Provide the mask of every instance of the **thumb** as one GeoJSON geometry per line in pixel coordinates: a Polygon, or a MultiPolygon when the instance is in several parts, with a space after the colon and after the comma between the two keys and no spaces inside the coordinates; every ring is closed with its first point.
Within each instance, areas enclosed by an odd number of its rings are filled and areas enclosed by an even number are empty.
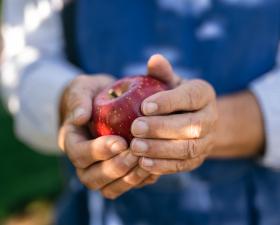
{"type": "Polygon", "coordinates": [[[113,82],[113,78],[107,75],[96,75],[94,76],[80,76],[75,79],[70,87],[66,89],[65,93],[62,98],[62,105],[64,105],[64,114],[66,115],[65,122],[78,126],[81,126],[87,124],[91,118],[92,112],[92,102],[95,96],[109,84],[113,82]]]}
{"type": "Polygon", "coordinates": [[[69,96],[69,101],[66,114],[66,123],[69,123],[75,125],[80,126],[85,124],[90,120],[92,112],[92,101],[93,95],[89,95],[91,94],[89,91],[83,90],[85,92],[82,94],[69,96]]]}
{"type": "Polygon", "coordinates": [[[148,75],[158,79],[172,86],[173,87],[177,86],[181,81],[181,78],[173,72],[173,69],[171,65],[167,59],[163,56],[159,54],[158,54],[151,56],[147,64],[148,75]]]}

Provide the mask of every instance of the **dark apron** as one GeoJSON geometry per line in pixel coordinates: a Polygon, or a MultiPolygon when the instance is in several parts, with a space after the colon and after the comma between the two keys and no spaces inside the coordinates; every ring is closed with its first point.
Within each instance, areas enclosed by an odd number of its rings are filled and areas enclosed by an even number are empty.
{"type": "MultiPolygon", "coordinates": [[[[185,11],[176,12],[172,9],[158,6],[160,1],[146,0],[78,0],[73,12],[76,16],[65,19],[68,57],[88,74],[104,72],[120,77],[128,75],[125,68],[137,65],[144,65],[150,55],[154,52],[169,51],[169,56],[175,68],[183,68],[181,75],[187,78],[194,76],[207,80],[213,85],[219,95],[230,94],[247,88],[252,81],[273,69],[275,63],[280,34],[280,0],[249,0],[235,1],[223,0],[209,1],[209,5],[203,9],[197,10],[192,6],[204,1],[186,0],[186,4],[191,4],[185,11]],[[68,25],[71,18],[75,18],[71,26],[68,25]]],[[[106,222],[106,210],[113,209],[125,224],[130,225],[142,224],[155,225],[179,225],[183,224],[224,225],[236,224],[241,225],[257,224],[262,225],[280,225],[280,174],[257,164],[256,159],[245,159],[243,160],[208,160],[198,169],[192,172],[165,176],[156,184],[142,189],[130,191],[115,201],[106,200],[104,216],[106,222]]]]}

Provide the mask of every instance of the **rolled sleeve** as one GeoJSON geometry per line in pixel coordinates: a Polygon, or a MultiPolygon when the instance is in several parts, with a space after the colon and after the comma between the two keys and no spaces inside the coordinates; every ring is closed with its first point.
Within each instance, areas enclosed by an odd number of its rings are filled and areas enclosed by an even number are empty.
{"type": "Polygon", "coordinates": [[[277,69],[257,80],[252,83],[250,88],[256,97],[259,103],[263,116],[265,126],[266,144],[265,152],[263,158],[260,159],[260,163],[266,166],[271,168],[280,169],[280,68],[277,69]]]}
{"type": "Polygon", "coordinates": [[[59,153],[57,143],[58,117],[58,109],[60,97],[64,89],[65,85],[77,75],[81,73],[79,69],[70,64],[65,57],[64,48],[64,38],[61,17],[61,11],[63,7],[63,0],[48,0],[44,1],[36,0],[5,0],[3,3],[3,20],[2,24],[3,44],[3,61],[1,67],[0,81],[2,97],[7,108],[14,117],[15,132],[20,140],[32,147],[38,151],[46,153],[59,153]]]}
{"type": "Polygon", "coordinates": [[[27,68],[26,72],[28,75],[28,79],[23,80],[18,90],[19,102],[19,106],[20,110],[18,110],[14,117],[15,121],[15,129],[17,136],[27,144],[37,150],[44,153],[59,153],[57,143],[57,135],[59,118],[58,117],[58,112],[60,97],[64,88],[79,72],[77,69],[64,62],[57,61],[53,60],[42,60],[28,68],[27,68]]]}

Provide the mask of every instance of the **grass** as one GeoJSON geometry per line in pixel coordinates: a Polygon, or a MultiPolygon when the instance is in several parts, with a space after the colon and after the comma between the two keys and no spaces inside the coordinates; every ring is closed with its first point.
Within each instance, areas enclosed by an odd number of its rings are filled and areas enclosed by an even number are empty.
{"type": "Polygon", "coordinates": [[[61,190],[61,175],[59,171],[59,159],[55,157],[44,156],[39,154],[25,146],[17,140],[13,133],[11,117],[6,113],[0,105],[0,141],[1,145],[0,150],[0,219],[9,216],[10,214],[23,209],[26,204],[36,199],[46,199],[54,197],[61,190]]]}

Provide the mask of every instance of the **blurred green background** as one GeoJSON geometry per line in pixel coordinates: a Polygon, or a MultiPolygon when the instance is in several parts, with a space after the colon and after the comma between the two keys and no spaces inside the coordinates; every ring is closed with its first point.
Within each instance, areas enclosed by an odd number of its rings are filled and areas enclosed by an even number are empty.
{"type": "Polygon", "coordinates": [[[12,126],[13,126],[11,117],[7,113],[0,104],[0,144],[1,142],[0,152],[0,220],[16,212],[20,212],[28,203],[38,199],[53,199],[59,192],[61,188],[61,175],[59,171],[59,160],[57,157],[43,156],[28,148],[19,142],[14,135],[12,126]]]}
{"type": "MultiPolygon", "coordinates": [[[[51,219],[53,203],[59,194],[62,188],[62,175],[60,171],[60,161],[59,157],[41,155],[35,151],[28,148],[17,140],[13,132],[13,122],[11,117],[4,108],[0,100],[0,225],[7,224],[34,224],[38,225],[45,224],[51,224],[51,219]],[[30,219],[25,220],[23,219],[25,214],[30,214],[30,211],[37,216],[37,220],[32,223],[30,219]],[[43,211],[43,214],[38,213],[38,211],[43,211]],[[20,218],[16,220],[14,218],[18,218],[18,214],[20,218]]],[[[0,17],[2,13],[2,0],[0,0],[0,17]]]]}

